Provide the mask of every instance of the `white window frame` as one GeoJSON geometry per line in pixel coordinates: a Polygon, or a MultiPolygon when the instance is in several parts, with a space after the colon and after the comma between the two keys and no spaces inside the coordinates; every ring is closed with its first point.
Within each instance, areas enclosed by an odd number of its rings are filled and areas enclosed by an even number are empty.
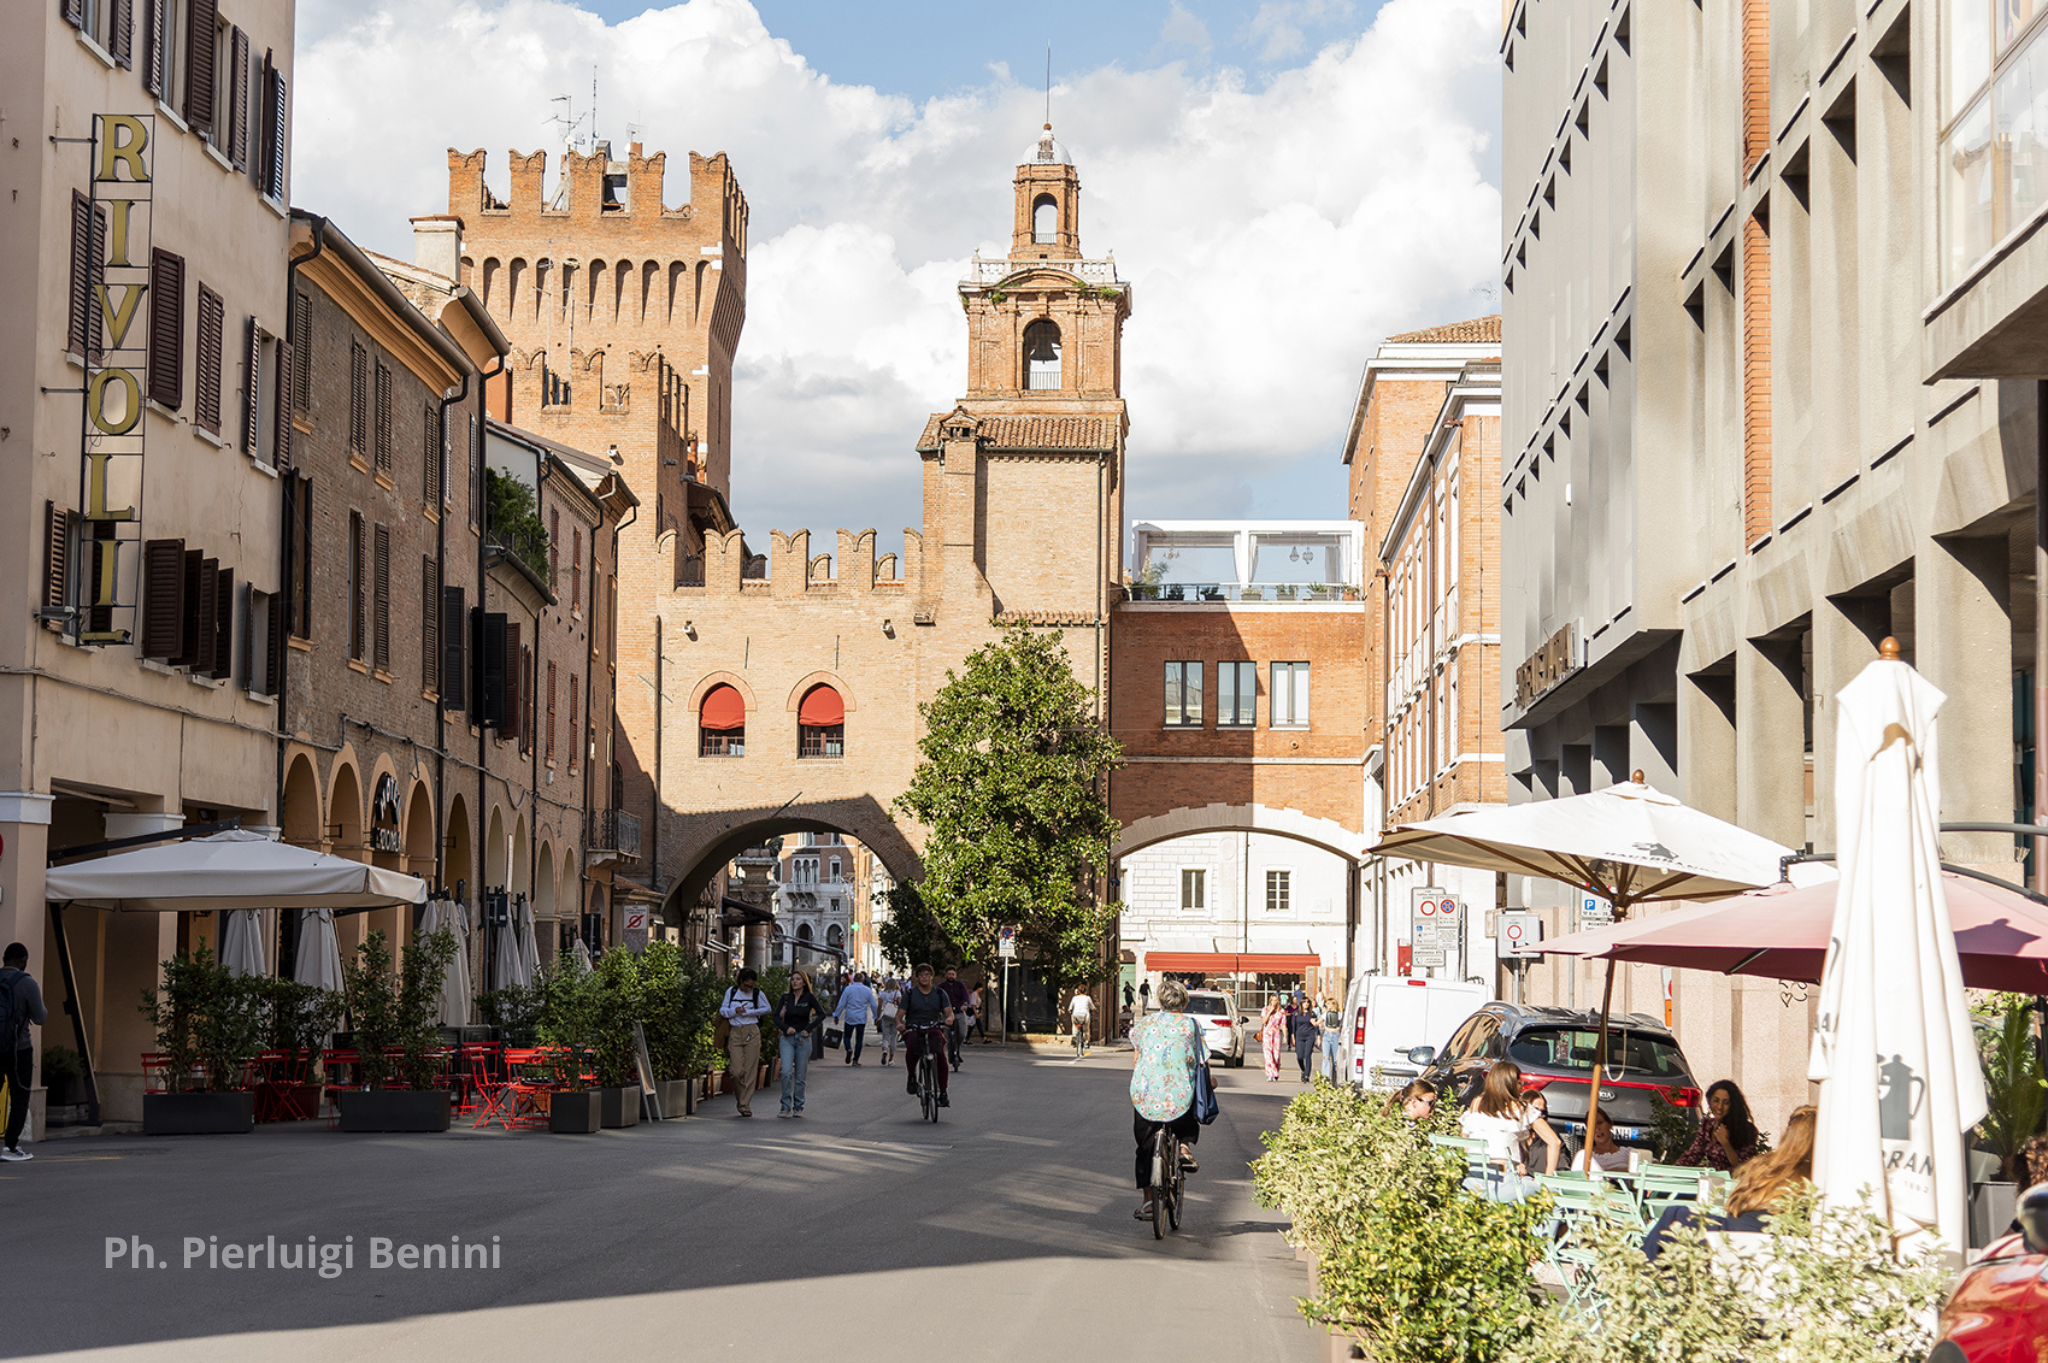
{"type": "Polygon", "coordinates": [[[1181,867],[1180,874],[1179,908],[1184,912],[1207,912],[1206,885],[1207,867],[1181,867]],[[1191,884],[1194,891],[1191,903],[1189,891],[1191,884]]]}
{"type": "Polygon", "coordinates": [[[1256,662],[1228,660],[1217,663],[1217,728],[1253,728],[1257,722],[1258,669],[1256,662]],[[1249,682],[1249,697],[1244,694],[1244,682],[1249,682]]]}
{"type": "Polygon", "coordinates": [[[1265,892],[1265,912],[1269,914],[1285,914],[1293,912],[1292,877],[1295,868],[1290,866],[1265,868],[1264,876],[1265,892]],[[1276,886],[1275,876],[1280,877],[1277,884],[1281,892],[1281,903],[1276,907],[1274,903],[1274,890],[1276,886]]]}
{"type": "Polygon", "coordinates": [[[1171,729],[1200,729],[1204,723],[1204,679],[1205,664],[1199,660],[1167,660],[1164,665],[1162,702],[1163,706],[1163,727],[1171,729]]]}
{"type": "Polygon", "coordinates": [[[1270,664],[1269,699],[1269,727],[1277,729],[1307,729],[1310,725],[1310,663],[1304,661],[1290,662],[1275,661],[1270,664]]]}

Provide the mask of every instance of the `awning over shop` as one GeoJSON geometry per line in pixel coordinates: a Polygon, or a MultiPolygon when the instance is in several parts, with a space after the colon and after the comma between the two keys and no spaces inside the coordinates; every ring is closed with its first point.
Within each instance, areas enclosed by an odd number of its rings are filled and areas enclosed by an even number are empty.
{"type": "Polygon", "coordinates": [[[702,704],[700,718],[700,728],[721,732],[745,728],[745,700],[736,689],[729,685],[719,685],[707,694],[702,704]]]}
{"type": "Polygon", "coordinates": [[[1262,974],[1301,974],[1322,968],[1322,960],[1315,954],[1263,953],[1150,952],[1145,956],[1145,970],[1162,972],[1247,975],[1262,974]]]}
{"type": "Polygon", "coordinates": [[[822,684],[809,690],[802,699],[799,712],[799,724],[810,727],[829,727],[843,724],[845,712],[843,699],[832,686],[822,684]]]}

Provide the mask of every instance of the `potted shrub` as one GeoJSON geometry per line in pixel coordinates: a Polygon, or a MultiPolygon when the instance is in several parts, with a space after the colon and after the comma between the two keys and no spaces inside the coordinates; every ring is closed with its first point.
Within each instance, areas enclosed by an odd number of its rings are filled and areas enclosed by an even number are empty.
{"type": "Polygon", "coordinates": [[[343,971],[363,1087],[336,1093],[342,1131],[446,1131],[449,1126],[451,1093],[433,1086],[438,1067],[438,1003],[440,986],[457,947],[452,931],[444,930],[414,941],[395,972],[383,931],[372,932],[343,971]],[[395,1078],[407,1085],[403,1088],[389,1087],[395,1078]]]}
{"type": "Polygon", "coordinates": [[[289,979],[275,978],[263,982],[268,1015],[268,1048],[286,1055],[285,1077],[263,1080],[258,1086],[258,1108],[264,1121],[317,1116],[321,1090],[315,1071],[319,1050],[341,1020],[343,1002],[341,994],[289,979]]]}
{"type": "Polygon", "coordinates": [[[143,990],[139,1010],[154,1023],[158,1051],[164,1056],[166,1093],[144,1094],[144,1135],[238,1133],[254,1128],[254,1093],[243,1086],[243,1070],[261,1041],[260,980],[236,975],[221,966],[202,938],[195,950],[162,962],[162,987],[143,990]]]}
{"type": "Polygon", "coordinates": [[[545,974],[540,986],[544,1002],[538,1029],[540,1043],[549,1050],[553,1090],[549,1095],[550,1131],[568,1134],[594,1134],[601,1129],[602,1105],[600,1092],[584,1084],[582,1058],[589,1048],[592,1026],[594,978],[574,952],[559,956],[556,966],[545,974]]]}
{"type": "Polygon", "coordinates": [[[712,1069],[714,1020],[723,985],[717,976],[699,960],[687,959],[677,944],[655,940],[640,955],[641,1017],[661,1111],[666,1118],[691,1114],[704,1076],[712,1069]]]}
{"type": "Polygon", "coordinates": [[[590,989],[592,1059],[600,1097],[602,1127],[619,1128],[638,1125],[642,1098],[636,1061],[634,1028],[642,1010],[640,960],[632,951],[616,949],[606,953],[592,973],[590,989]]]}

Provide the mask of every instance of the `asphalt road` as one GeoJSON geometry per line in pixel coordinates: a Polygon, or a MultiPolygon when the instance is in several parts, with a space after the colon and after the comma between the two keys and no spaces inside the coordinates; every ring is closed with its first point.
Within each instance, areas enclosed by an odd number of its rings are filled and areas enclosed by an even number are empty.
{"type": "Polygon", "coordinates": [[[975,1047],[939,1125],[922,1124],[897,1067],[814,1064],[804,1121],[777,1120],[771,1094],[742,1122],[726,1097],[701,1117],[582,1137],[459,1130],[438,1136],[351,1136],[306,1123],[233,1137],[105,1138],[38,1143],[33,1163],[0,1166],[0,1273],[9,1303],[0,1354],[163,1361],[582,1357],[827,1358],[936,1347],[949,1362],[1090,1355],[1132,1363],[1209,1359],[1284,1363],[1318,1357],[1319,1340],[1293,1308],[1307,1286],[1271,1215],[1252,1206],[1247,1166],[1298,1084],[1266,1085],[1256,1068],[1216,1071],[1224,1113],[1204,1134],[1183,1232],[1158,1243],[1133,1213],[1127,1053],[1098,1054],[1083,1062],[975,1047]],[[298,1244],[348,1247],[354,1266],[334,1272],[226,1266],[223,1244],[298,1244]],[[451,1243],[493,1251],[495,1268],[403,1268],[399,1246],[451,1243]],[[389,1240],[393,1266],[371,1268],[375,1239],[389,1240]],[[137,1242],[149,1246],[159,1267],[131,1267],[137,1242]]]}

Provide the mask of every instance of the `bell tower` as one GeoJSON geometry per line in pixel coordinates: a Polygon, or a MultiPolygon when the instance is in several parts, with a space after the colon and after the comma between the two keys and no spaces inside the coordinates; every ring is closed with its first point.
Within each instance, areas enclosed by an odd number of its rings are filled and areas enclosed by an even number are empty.
{"type": "Polygon", "coordinates": [[[1050,122],[1046,124],[1030,159],[1018,167],[1015,182],[1016,215],[1011,253],[1012,259],[1079,259],[1079,182],[1074,166],[1054,139],[1050,122]]]}

